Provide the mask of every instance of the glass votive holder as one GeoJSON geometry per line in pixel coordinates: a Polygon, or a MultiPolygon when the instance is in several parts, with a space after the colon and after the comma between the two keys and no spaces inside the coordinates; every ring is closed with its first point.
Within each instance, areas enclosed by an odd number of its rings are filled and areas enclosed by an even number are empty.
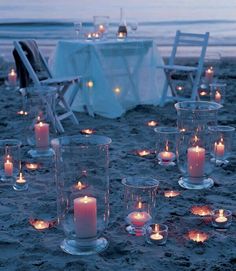
{"type": "Polygon", "coordinates": [[[16,139],[6,139],[4,140],[0,140],[0,177],[1,175],[0,180],[4,182],[5,181],[10,181],[14,180],[19,173],[20,163],[20,153],[21,141],[20,141],[16,139]]]}
{"type": "Polygon", "coordinates": [[[94,31],[99,33],[100,35],[98,36],[105,37],[107,34],[109,29],[109,25],[110,17],[108,16],[93,16],[94,30],[94,31]]]}
{"type": "Polygon", "coordinates": [[[232,212],[230,210],[220,209],[216,209],[212,211],[212,223],[213,227],[220,229],[228,229],[232,222],[232,212]]]}
{"type": "Polygon", "coordinates": [[[148,225],[146,228],[146,242],[153,245],[163,245],[166,243],[168,235],[168,226],[164,224],[156,224],[155,223],[148,225]]]}
{"type": "Polygon", "coordinates": [[[166,166],[175,165],[176,153],[176,149],[177,137],[179,132],[177,128],[175,127],[169,127],[159,126],[161,127],[157,127],[153,130],[155,131],[157,135],[156,148],[157,158],[159,162],[158,163],[163,166],[166,166]]]}
{"type": "Polygon", "coordinates": [[[223,104],[224,102],[226,89],[226,85],[227,87],[226,83],[214,83],[210,84],[210,98],[212,102],[217,102],[215,103],[223,104]]]}
{"type": "Polygon", "coordinates": [[[13,189],[16,191],[24,191],[28,190],[28,183],[26,179],[23,175],[22,171],[20,171],[20,173],[18,177],[16,179],[14,184],[13,185],[13,189]]]}
{"type": "Polygon", "coordinates": [[[232,150],[234,131],[235,133],[235,128],[231,126],[227,126],[219,125],[217,126],[209,126],[209,130],[211,134],[211,150],[212,157],[211,161],[216,163],[216,165],[228,164],[229,162],[228,158],[230,157],[232,150]]]}
{"type": "Polygon", "coordinates": [[[147,224],[149,224],[152,219],[156,205],[156,198],[158,190],[159,185],[159,181],[153,178],[145,177],[127,177],[122,180],[122,184],[124,185],[125,189],[124,195],[125,209],[125,219],[128,225],[126,229],[129,233],[134,235],[139,236],[145,235],[145,228],[147,224]]]}

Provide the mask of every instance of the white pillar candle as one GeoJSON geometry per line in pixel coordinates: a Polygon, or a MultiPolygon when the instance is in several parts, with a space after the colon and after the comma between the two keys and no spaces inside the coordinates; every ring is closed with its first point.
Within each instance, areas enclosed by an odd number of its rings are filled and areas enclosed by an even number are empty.
{"type": "Polygon", "coordinates": [[[39,148],[47,148],[49,145],[49,124],[41,122],[40,122],[36,124],[35,123],[34,129],[35,127],[35,135],[36,147],[39,148]]]}
{"type": "Polygon", "coordinates": [[[187,156],[188,166],[188,172],[190,177],[200,177],[204,175],[205,154],[205,149],[201,147],[197,146],[196,147],[192,147],[188,148],[187,156]]]}
{"type": "Polygon", "coordinates": [[[96,198],[92,197],[84,196],[85,197],[81,197],[74,199],[74,215],[75,231],[77,235],[77,237],[82,238],[91,238],[96,236],[97,232],[97,205],[96,198]]]}

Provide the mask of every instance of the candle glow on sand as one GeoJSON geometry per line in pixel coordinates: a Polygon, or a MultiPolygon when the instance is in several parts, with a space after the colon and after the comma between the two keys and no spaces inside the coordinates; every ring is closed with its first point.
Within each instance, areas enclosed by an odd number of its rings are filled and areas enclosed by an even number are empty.
{"type": "Polygon", "coordinates": [[[164,196],[167,198],[170,198],[175,197],[180,195],[180,192],[179,191],[169,190],[164,192],[164,196]]]}
{"type": "Polygon", "coordinates": [[[153,120],[149,121],[148,120],[147,125],[150,127],[155,127],[159,124],[155,121],[153,120]]]}
{"type": "Polygon", "coordinates": [[[33,219],[29,221],[30,223],[35,229],[40,230],[48,229],[50,227],[50,223],[47,221],[35,219],[33,219]]]}
{"type": "Polygon", "coordinates": [[[86,135],[90,135],[95,133],[95,131],[93,129],[87,128],[82,130],[81,129],[80,133],[86,135]]]}
{"type": "Polygon", "coordinates": [[[191,213],[195,215],[202,216],[210,216],[212,212],[212,209],[208,206],[206,205],[202,205],[204,206],[193,206],[191,209],[191,213]]]}
{"type": "Polygon", "coordinates": [[[191,240],[197,243],[204,243],[208,238],[208,234],[204,232],[194,230],[190,230],[192,231],[189,231],[187,235],[189,239],[190,240],[191,240]]]}
{"type": "Polygon", "coordinates": [[[139,150],[135,152],[137,153],[137,155],[141,157],[143,157],[147,156],[151,154],[151,151],[147,150],[139,150]]]}

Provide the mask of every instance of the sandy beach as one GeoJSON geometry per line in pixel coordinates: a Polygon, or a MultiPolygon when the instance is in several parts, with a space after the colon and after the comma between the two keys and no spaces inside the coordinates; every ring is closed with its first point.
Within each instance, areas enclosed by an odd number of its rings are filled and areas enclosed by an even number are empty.
{"type": "MultiPolygon", "coordinates": [[[[12,189],[12,183],[0,183],[0,270],[19,271],[64,271],[87,270],[91,271],[100,270],[106,271],[118,269],[124,271],[228,271],[236,270],[236,193],[236,166],[235,139],[234,141],[233,152],[228,165],[216,167],[212,174],[215,184],[210,190],[185,190],[179,187],[178,180],[181,174],[176,166],[170,167],[163,167],[158,164],[154,153],[146,157],[138,157],[133,151],[140,149],[155,150],[156,135],[152,127],[147,127],[147,122],[151,120],[157,121],[159,125],[176,126],[176,112],[172,102],[164,107],[144,106],[139,106],[129,111],[119,119],[107,119],[97,116],[93,118],[84,113],[75,113],[81,124],[77,127],[73,126],[69,121],[65,121],[65,135],[75,135],[85,128],[95,129],[96,134],[110,137],[112,141],[110,152],[110,219],[108,228],[104,234],[109,241],[109,248],[101,254],[86,257],[72,256],[65,253],[60,249],[60,243],[63,239],[63,232],[60,225],[43,231],[37,231],[29,223],[29,209],[39,208],[42,201],[34,186],[34,177],[29,175],[29,190],[24,192],[17,192],[12,189]],[[144,237],[129,236],[125,230],[123,199],[124,195],[124,189],[121,183],[121,179],[128,176],[147,176],[157,178],[160,182],[158,196],[157,215],[154,219],[169,226],[169,234],[167,242],[164,246],[153,246],[146,243],[144,237]],[[208,220],[192,214],[190,210],[194,205],[206,205],[213,209],[221,208],[230,210],[234,213],[231,227],[226,231],[216,231],[208,220]],[[186,236],[189,230],[198,230],[206,232],[209,238],[203,243],[197,243],[189,240],[186,236]],[[173,198],[164,198],[164,190],[178,190],[180,195],[173,198]],[[38,195],[35,199],[38,206],[31,204],[32,195],[38,195]]],[[[25,142],[25,131],[24,118],[16,114],[21,108],[21,94],[16,90],[7,88],[2,78],[0,89],[1,93],[0,102],[1,109],[0,118],[0,139],[14,138],[25,142]]],[[[219,124],[224,125],[236,126],[236,109],[235,105],[236,97],[236,61],[229,59],[222,59],[216,76],[227,83],[226,99],[224,106],[219,112],[219,124]]],[[[1,63],[1,70],[4,76],[13,63],[1,63]]],[[[22,147],[23,160],[27,161],[27,151],[31,147],[24,143],[22,147]]],[[[56,198],[55,189],[48,190],[48,197],[56,198]]],[[[55,183],[51,182],[50,187],[55,188],[55,183]]]]}

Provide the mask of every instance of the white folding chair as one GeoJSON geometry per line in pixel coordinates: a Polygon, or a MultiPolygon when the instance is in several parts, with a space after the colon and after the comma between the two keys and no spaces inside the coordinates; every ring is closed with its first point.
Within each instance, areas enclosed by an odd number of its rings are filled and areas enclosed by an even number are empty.
{"type": "Polygon", "coordinates": [[[163,106],[167,101],[172,100],[177,101],[190,99],[188,100],[194,100],[199,99],[198,92],[198,87],[200,82],[204,61],[205,56],[208,43],[209,35],[209,31],[204,34],[184,33],[178,30],[176,34],[171,54],[167,65],[161,65],[156,67],[163,69],[166,75],[166,77],[160,102],[160,106],[163,106]],[[197,60],[197,66],[185,66],[176,64],[177,53],[179,48],[183,48],[185,46],[193,46],[194,48],[199,47],[199,56],[197,60]],[[172,75],[177,72],[180,73],[185,73],[191,86],[191,93],[190,97],[181,97],[176,91],[173,81],[172,75]],[[168,87],[170,87],[171,92],[172,96],[168,96],[168,87]]]}
{"type": "MultiPolygon", "coordinates": [[[[55,119],[50,119],[55,126],[55,130],[59,132],[65,132],[61,121],[69,117],[74,124],[78,125],[79,123],[76,117],[72,111],[71,106],[77,93],[79,88],[70,89],[69,96],[65,100],[65,94],[69,89],[71,85],[75,83],[81,86],[82,84],[80,75],[75,77],[58,78],[54,78],[48,66],[46,61],[43,56],[38,47],[36,41],[32,40],[25,40],[21,41],[14,41],[14,48],[13,54],[15,59],[17,70],[20,80],[20,87],[28,87],[32,83],[36,91],[46,87],[56,87],[56,93],[55,97],[56,101],[54,108],[50,108],[50,103],[47,104],[49,116],[55,119]],[[57,109],[59,104],[63,109],[64,113],[59,113],[57,109]]],[[[42,96],[41,92],[38,94],[42,96]]]]}

